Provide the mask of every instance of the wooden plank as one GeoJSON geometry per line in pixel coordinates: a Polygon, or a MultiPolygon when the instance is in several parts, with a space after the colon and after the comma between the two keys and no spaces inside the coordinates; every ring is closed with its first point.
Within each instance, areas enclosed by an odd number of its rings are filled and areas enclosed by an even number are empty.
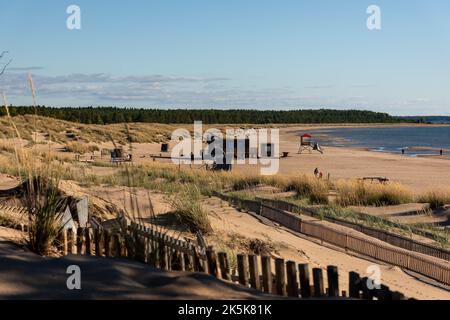
{"type": "Polygon", "coordinates": [[[278,258],[275,260],[275,264],[276,284],[276,293],[279,295],[286,296],[286,289],[285,270],[285,266],[284,259],[278,258]]]}
{"type": "Polygon", "coordinates": [[[112,256],[111,251],[111,235],[109,231],[105,231],[104,236],[104,245],[105,255],[106,257],[110,257],[112,256]]]}
{"type": "Polygon", "coordinates": [[[373,294],[370,289],[369,289],[367,285],[368,281],[368,279],[367,277],[363,277],[361,281],[362,299],[369,300],[373,300],[373,294]]]}
{"type": "Polygon", "coordinates": [[[103,248],[102,241],[102,235],[103,235],[101,230],[100,229],[96,229],[95,232],[95,252],[96,256],[102,256],[102,246],[103,248]]]}
{"type": "Polygon", "coordinates": [[[262,270],[263,286],[263,291],[267,293],[272,293],[272,286],[273,282],[271,268],[271,258],[266,256],[262,256],[261,259],[262,270]]]}
{"type": "Polygon", "coordinates": [[[73,229],[68,229],[67,232],[67,247],[69,255],[74,253],[74,234],[73,229]]]}
{"type": "Polygon", "coordinates": [[[181,253],[177,250],[173,250],[171,256],[171,270],[177,271],[181,271],[182,270],[181,253]]]}
{"type": "Polygon", "coordinates": [[[204,272],[205,270],[201,260],[199,256],[199,254],[195,248],[192,249],[193,254],[194,266],[194,270],[200,272],[204,272]]]}
{"type": "Polygon", "coordinates": [[[241,254],[239,254],[237,255],[238,265],[238,271],[239,283],[245,286],[246,287],[248,287],[249,283],[248,278],[248,262],[245,255],[241,254]]]}
{"type": "Polygon", "coordinates": [[[120,257],[121,252],[120,251],[120,239],[119,234],[116,233],[112,235],[112,255],[115,257],[120,257]]]}
{"type": "Polygon", "coordinates": [[[313,272],[314,292],[314,297],[320,297],[324,296],[324,292],[323,275],[322,269],[318,268],[313,268],[313,272]]]}
{"type": "Polygon", "coordinates": [[[194,271],[194,262],[192,254],[184,253],[183,252],[183,256],[185,263],[185,270],[190,272],[194,271]]]}
{"type": "Polygon", "coordinates": [[[179,252],[179,256],[180,266],[181,271],[186,271],[186,266],[184,256],[184,252],[179,252]]]}
{"type": "Polygon", "coordinates": [[[85,237],[86,249],[85,251],[86,255],[92,255],[92,245],[91,236],[91,232],[90,228],[85,228],[85,237]]]}
{"type": "Polygon", "coordinates": [[[209,274],[217,278],[219,277],[218,271],[216,255],[215,251],[210,247],[206,252],[207,259],[208,271],[209,274]]]}
{"type": "Polygon", "coordinates": [[[160,269],[164,270],[168,270],[169,264],[168,262],[167,249],[166,245],[162,242],[160,242],[159,245],[159,263],[160,269]]]}
{"type": "Polygon", "coordinates": [[[58,236],[57,242],[58,242],[57,248],[59,252],[61,252],[62,255],[67,255],[67,237],[66,230],[62,229],[58,236]]]}
{"type": "Polygon", "coordinates": [[[77,230],[77,254],[83,254],[83,239],[84,229],[80,227],[77,230]]]}
{"type": "Polygon", "coordinates": [[[248,258],[249,265],[250,281],[250,286],[255,289],[259,290],[261,289],[260,276],[258,263],[257,258],[255,255],[249,255],[248,258]]]}
{"type": "Polygon", "coordinates": [[[292,261],[288,261],[286,264],[287,284],[287,292],[288,296],[293,297],[298,297],[299,292],[298,288],[297,273],[296,263],[292,261]]]}
{"type": "Polygon", "coordinates": [[[76,204],[78,217],[79,225],[80,227],[85,228],[87,227],[88,219],[88,203],[89,205],[88,197],[85,197],[76,204]]]}
{"type": "Polygon", "coordinates": [[[298,266],[299,270],[300,284],[300,290],[302,298],[307,298],[311,297],[311,292],[310,287],[311,289],[310,278],[309,265],[307,264],[299,264],[298,266]]]}
{"type": "Polygon", "coordinates": [[[218,255],[219,264],[221,272],[221,278],[225,280],[231,281],[231,278],[229,264],[227,256],[228,255],[224,252],[219,252],[218,255]]]}
{"type": "Polygon", "coordinates": [[[351,271],[353,272],[349,272],[349,297],[351,298],[355,298],[359,299],[360,298],[361,282],[360,276],[358,273],[351,271]]]}
{"type": "Polygon", "coordinates": [[[327,267],[327,271],[328,287],[329,291],[328,293],[330,297],[338,297],[339,295],[339,291],[338,274],[338,270],[337,266],[329,266],[327,267]]]}

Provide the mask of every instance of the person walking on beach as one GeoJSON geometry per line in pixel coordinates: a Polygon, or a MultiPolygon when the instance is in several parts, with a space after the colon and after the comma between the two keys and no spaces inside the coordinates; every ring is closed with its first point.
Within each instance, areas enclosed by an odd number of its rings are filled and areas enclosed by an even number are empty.
{"type": "Polygon", "coordinates": [[[443,156],[443,149],[440,149],[440,156],[443,156]]]}
{"type": "Polygon", "coordinates": [[[317,177],[318,177],[319,171],[318,167],[317,169],[316,167],[314,171],[314,176],[317,177]]]}
{"type": "Polygon", "coordinates": [[[402,155],[406,154],[405,153],[405,149],[400,150],[402,151],[402,155]]]}

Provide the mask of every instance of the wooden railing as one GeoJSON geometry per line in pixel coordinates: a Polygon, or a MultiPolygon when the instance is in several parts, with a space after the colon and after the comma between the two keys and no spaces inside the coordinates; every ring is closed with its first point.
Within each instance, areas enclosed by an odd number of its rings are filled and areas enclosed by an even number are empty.
{"type": "Polygon", "coordinates": [[[351,251],[365,255],[421,274],[450,286],[450,265],[448,262],[404,249],[392,246],[363,236],[353,235],[345,231],[337,230],[322,224],[320,222],[306,221],[298,215],[262,204],[260,215],[277,222],[287,228],[292,230],[351,251]]]}
{"type": "MultiPolygon", "coordinates": [[[[258,199],[257,203],[272,207],[278,209],[291,212],[298,212],[315,217],[319,217],[327,221],[351,228],[360,232],[381,240],[395,246],[412,251],[439,258],[445,260],[450,261],[450,251],[439,247],[423,243],[397,234],[388,231],[377,229],[335,217],[331,217],[321,216],[313,210],[292,204],[288,202],[280,200],[264,199],[258,199]]],[[[369,215],[362,213],[358,213],[362,217],[368,217],[369,215]]],[[[393,227],[395,227],[395,223],[391,222],[393,227]]],[[[390,221],[385,220],[387,224],[390,221]]]]}
{"type": "Polygon", "coordinates": [[[274,259],[267,256],[262,256],[239,254],[235,257],[237,262],[237,268],[231,269],[226,252],[216,253],[212,247],[204,251],[192,243],[177,239],[135,223],[131,223],[124,231],[113,233],[109,231],[78,228],[76,232],[70,229],[63,232],[59,239],[58,246],[62,254],[82,254],[109,257],[124,257],[136,260],[154,267],[164,270],[192,272],[205,272],[216,278],[241,285],[248,288],[252,288],[265,293],[300,298],[323,298],[328,297],[337,298],[378,299],[382,300],[397,299],[405,299],[404,295],[383,285],[376,289],[369,289],[371,282],[366,278],[361,278],[356,272],[350,272],[348,290],[340,290],[338,270],[336,266],[328,266],[325,271],[320,268],[312,268],[307,264],[298,264],[292,261],[286,261],[280,258],[274,259]]]}

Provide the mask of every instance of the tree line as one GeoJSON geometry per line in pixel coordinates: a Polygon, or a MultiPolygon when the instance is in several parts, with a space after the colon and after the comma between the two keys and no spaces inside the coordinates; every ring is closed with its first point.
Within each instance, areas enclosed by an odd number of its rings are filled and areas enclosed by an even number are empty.
{"type": "MultiPolygon", "coordinates": [[[[313,110],[293,110],[289,111],[259,110],[244,110],[232,109],[228,110],[208,109],[157,109],[106,107],[65,107],[59,108],[53,107],[37,106],[37,114],[41,116],[88,124],[108,124],[128,122],[159,123],[171,124],[190,123],[201,121],[206,124],[238,124],[242,123],[255,124],[311,123],[388,123],[401,122],[406,120],[393,117],[386,113],[357,110],[331,110],[327,109],[313,110]]],[[[34,114],[36,110],[31,106],[9,106],[11,116],[34,114]]],[[[0,115],[6,115],[6,111],[2,108],[0,115]]]]}

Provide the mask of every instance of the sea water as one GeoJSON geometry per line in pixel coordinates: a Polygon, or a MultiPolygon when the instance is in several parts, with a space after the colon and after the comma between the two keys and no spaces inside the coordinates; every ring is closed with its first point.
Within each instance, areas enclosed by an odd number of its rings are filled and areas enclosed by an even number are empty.
{"type": "Polygon", "coordinates": [[[375,151],[383,152],[400,153],[404,150],[406,155],[414,156],[421,155],[434,155],[439,154],[440,149],[448,150],[447,155],[450,151],[450,126],[417,126],[413,127],[401,127],[345,128],[323,129],[311,131],[314,133],[328,136],[320,140],[323,145],[346,146],[351,147],[366,148],[375,151]]]}

